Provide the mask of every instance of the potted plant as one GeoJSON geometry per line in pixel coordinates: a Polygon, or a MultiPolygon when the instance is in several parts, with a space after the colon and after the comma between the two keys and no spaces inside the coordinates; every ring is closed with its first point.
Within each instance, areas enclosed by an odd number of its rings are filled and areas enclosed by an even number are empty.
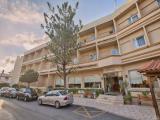
{"type": "Polygon", "coordinates": [[[132,97],[130,92],[128,92],[128,94],[123,97],[124,101],[124,104],[132,104],[132,97]]]}

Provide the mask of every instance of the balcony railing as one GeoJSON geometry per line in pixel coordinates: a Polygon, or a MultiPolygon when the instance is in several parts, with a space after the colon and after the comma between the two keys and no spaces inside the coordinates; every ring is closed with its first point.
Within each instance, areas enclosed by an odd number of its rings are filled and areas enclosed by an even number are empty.
{"type": "Polygon", "coordinates": [[[80,63],[85,63],[92,62],[97,60],[96,56],[92,57],[92,59],[89,55],[88,57],[81,57],[79,63],[82,64],[80,63]]]}
{"type": "Polygon", "coordinates": [[[100,67],[108,66],[113,65],[117,65],[121,64],[121,59],[120,55],[115,56],[111,55],[112,56],[109,56],[103,59],[99,60],[98,65],[100,67]]]}
{"type": "Polygon", "coordinates": [[[114,31],[110,31],[112,32],[107,32],[99,33],[97,37],[99,39],[104,37],[109,36],[114,34],[114,31]]]}
{"type": "Polygon", "coordinates": [[[140,9],[142,16],[143,17],[147,15],[160,8],[160,7],[157,1],[156,0],[149,3],[149,4],[144,7],[140,9]]]}

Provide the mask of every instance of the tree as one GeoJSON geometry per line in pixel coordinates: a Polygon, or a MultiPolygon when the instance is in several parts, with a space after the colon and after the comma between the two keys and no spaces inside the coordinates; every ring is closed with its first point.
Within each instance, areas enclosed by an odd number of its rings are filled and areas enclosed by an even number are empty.
{"type": "Polygon", "coordinates": [[[37,72],[33,70],[29,70],[25,72],[25,74],[21,76],[19,80],[20,82],[24,82],[28,83],[28,89],[30,87],[30,83],[36,82],[38,80],[38,76],[39,76],[38,72],[37,72]]]}
{"type": "Polygon", "coordinates": [[[55,64],[56,64],[57,70],[57,72],[56,72],[59,77],[64,80],[64,88],[68,87],[66,85],[67,75],[69,75],[74,69],[74,68],[71,63],[72,63],[72,58],[75,53],[76,55],[76,51],[78,48],[77,40],[78,38],[78,33],[81,28],[82,28],[81,22],[79,19],[79,24],[75,24],[74,20],[78,6],[79,3],[77,2],[75,6],[76,7],[73,7],[66,2],[64,2],[61,6],[57,5],[57,9],[56,11],[54,6],[53,6],[48,2],[47,4],[49,9],[49,13],[44,13],[45,26],[43,23],[41,26],[42,27],[49,38],[48,47],[50,51],[50,52],[54,54],[55,55],[51,57],[47,60],[49,61],[55,64]]]}

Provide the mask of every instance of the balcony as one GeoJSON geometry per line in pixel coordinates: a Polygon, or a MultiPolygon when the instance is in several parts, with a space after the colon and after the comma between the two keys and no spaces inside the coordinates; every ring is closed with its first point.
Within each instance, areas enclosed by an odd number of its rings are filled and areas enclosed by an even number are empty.
{"type": "Polygon", "coordinates": [[[87,63],[92,62],[97,60],[97,58],[96,54],[90,54],[92,55],[81,57],[80,60],[79,64],[80,62],[80,64],[85,63],[87,63]]]}
{"type": "Polygon", "coordinates": [[[119,55],[113,56],[114,55],[110,56],[109,56],[103,59],[99,60],[98,65],[98,67],[103,67],[113,65],[120,65],[121,63],[121,57],[119,55]]]}
{"type": "Polygon", "coordinates": [[[115,32],[113,30],[109,32],[107,32],[109,31],[100,33],[97,35],[97,39],[100,39],[105,37],[108,36],[114,35],[115,32]]]}
{"type": "Polygon", "coordinates": [[[153,0],[149,1],[147,1],[145,6],[141,4],[140,5],[140,9],[142,16],[143,17],[153,12],[153,11],[157,11],[155,10],[159,9],[159,6],[157,1],[155,0],[151,1],[153,0]]]}

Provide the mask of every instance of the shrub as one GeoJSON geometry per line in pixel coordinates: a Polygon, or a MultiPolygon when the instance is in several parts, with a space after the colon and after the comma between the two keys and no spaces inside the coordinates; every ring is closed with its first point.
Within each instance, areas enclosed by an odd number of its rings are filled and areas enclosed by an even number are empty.
{"type": "Polygon", "coordinates": [[[149,92],[147,91],[143,91],[142,94],[143,96],[147,97],[149,94],[149,92]]]}
{"type": "MultiPolygon", "coordinates": [[[[84,96],[87,94],[93,94],[95,92],[96,93],[96,97],[100,96],[99,95],[99,94],[103,94],[104,93],[102,89],[88,89],[74,88],[70,88],[68,89],[67,89],[69,93],[78,94],[79,94],[79,91],[84,91],[84,96]]],[[[56,88],[59,90],[65,90],[62,88],[56,88]]],[[[56,90],[55,88],[54,90],[56,90]]]]}
{"type": "Polygon", "coordinates": [[[125,105],[126,104],[131,104],[132,102],[132,97],[130,92],[128,92],[128,94],[123,97],[125,105]]]}
{"type": "Polygon", "coordinates": [[[10,87],[9,83],[0,83],[0,88],[5,87],[10,87]]]}
{"type": "Polygon", "coordinates": [[[25,85],[13,84],[12,87],[18,89],[27,87],[25,85]]]}

